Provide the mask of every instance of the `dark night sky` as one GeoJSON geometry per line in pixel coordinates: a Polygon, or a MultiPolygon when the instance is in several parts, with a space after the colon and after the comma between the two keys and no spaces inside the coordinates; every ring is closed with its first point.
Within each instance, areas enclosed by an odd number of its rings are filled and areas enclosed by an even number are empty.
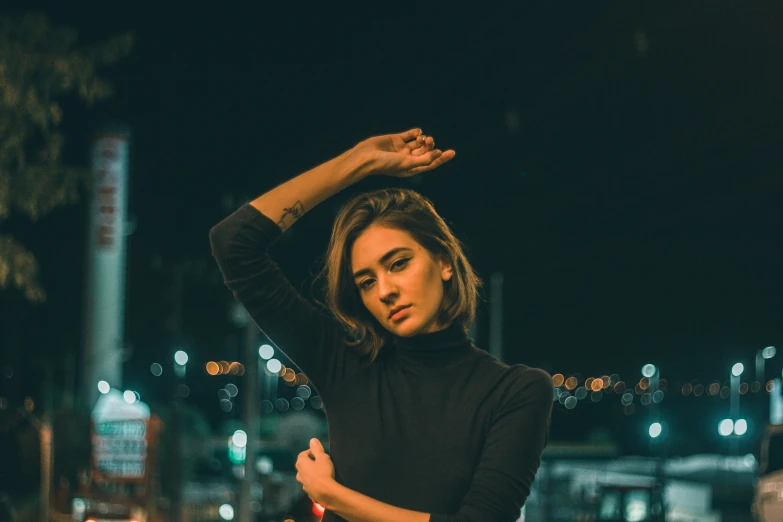
{"type": "MultiPolygon", "coordinates": [[[[287,11],[120,11],[116,4],[96,10],[40,5],[54,20],[77,27],[86,41],[132,30],[137,40],[133,56],[106,72],[118,88],[118,98],[91,111],[65,105],[70,159],[86,162],[89,126],[102,115],[126,121],[134,132],[131,205],[138,227],[130,242],[127,334],[136,349],[125,373],[131,381],[163,352],[169,357],[164,321],[171,291],[170,277],[151,268],[155,254],[169,264],[188,258],[203,263],[207,271],[187,277],[186,331],[196,361],[227,357],[221,344],[231,327],[224,321],[228,292],[215,283],[207,236],[209,228],[228,212],[221,202],[226,193],[247,199],[340,152],[367,135],[420,127],[458,155],[450,165],[411,182],[369,180],[356,190],[397,183],[410,185],[431,198],[469,248],[469,255],[487,281],[494,270],[505,273],[505,341],[507,361],[542,366],[550,372],[613,373],[635,378],[643,362],[655,362],[670,379],[724,379],[736,359],[752,368],[755,350],[774,343],[783,348],[783,284],[780,206],[783,178],[779,154],[783,140],[779,22],[783,11],[780,2],[593,2],[486,9],[483,13],[411,11],[344,13],[298,6],[287,11]],[[519,116],[515,132],[506,123],[509,112],[519,116]]],[[[25,316],[21,342],[76,350],[80,344],[84,208],[57,211],[35,227],[16,222],[21,237],[39,254],[51,299],[48,305],[25,316]]],[[[329,222],[345,193],[305,216],[282,240],[274,253],[294,281],[300,282],[326,245],[329,222]]],[[[479,323],[479,344],[486,347],[486,323],[479,323]]]]}

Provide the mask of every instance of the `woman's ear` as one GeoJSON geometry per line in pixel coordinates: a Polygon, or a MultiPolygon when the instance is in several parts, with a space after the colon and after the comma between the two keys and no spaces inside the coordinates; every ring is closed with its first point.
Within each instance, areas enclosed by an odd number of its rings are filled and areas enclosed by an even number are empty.
{"type": "Polygon", "coordinates": [[[448,281],[452,278],[453,274],[453,267],[451,263],[445,256],[441,256],[441,260],[440,260],[442,280],[444,281],[448,281]]]}

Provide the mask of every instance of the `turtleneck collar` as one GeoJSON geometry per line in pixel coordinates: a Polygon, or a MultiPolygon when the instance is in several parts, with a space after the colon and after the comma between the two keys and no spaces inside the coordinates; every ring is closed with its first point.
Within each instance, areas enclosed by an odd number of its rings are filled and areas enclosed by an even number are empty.
{"type": "Polygon", "coordinates": [[[467,335],[461,325],[452,325],[444,329],[431,333],[418,334],[410,337],[404,337],[392,336],[390,340],[402,362],[407,365],[414,366],[421,366],[431,368],[443,368],[461,360],[472,351],[472,340],[467,335]]]}

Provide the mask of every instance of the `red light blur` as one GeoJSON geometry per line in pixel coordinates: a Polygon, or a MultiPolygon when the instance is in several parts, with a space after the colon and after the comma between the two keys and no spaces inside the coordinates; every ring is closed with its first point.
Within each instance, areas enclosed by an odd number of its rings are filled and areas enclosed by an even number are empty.
{"type": "Polygon", "coordinates": [[[313,506],[312,510],[314,515],[321,516],[325,513],[325,508],[319,504],[315,502],[313,502],[313,506]]]}

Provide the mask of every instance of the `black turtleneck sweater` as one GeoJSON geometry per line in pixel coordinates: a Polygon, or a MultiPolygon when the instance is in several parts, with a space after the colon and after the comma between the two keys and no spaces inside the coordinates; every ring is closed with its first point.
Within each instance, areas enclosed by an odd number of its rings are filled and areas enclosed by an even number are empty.
{"type": "MultiPolygon", "coordinates": [[[[521,508],[529,494],[547,439],[553,396],[552,380],[546,372],[522,365],[508,366],[472,344],[460,327],[453,327],[434,333],[392,339],[369,366],[344,342],[344,333],[334,318],[314,307],[298,293],[267,254],[270,246],[282,234],[279,226],[248,204],[211,229],[212,249],[226,283],[266,336],[305,373],[322,398],[328,423],[330,453],[339,484],[394,506],[431,514],[430,522],[513,522],[519,519],[521,508]]],[[[343,520],[334,513],[326,512],[324,522],[343,520]]]]}

